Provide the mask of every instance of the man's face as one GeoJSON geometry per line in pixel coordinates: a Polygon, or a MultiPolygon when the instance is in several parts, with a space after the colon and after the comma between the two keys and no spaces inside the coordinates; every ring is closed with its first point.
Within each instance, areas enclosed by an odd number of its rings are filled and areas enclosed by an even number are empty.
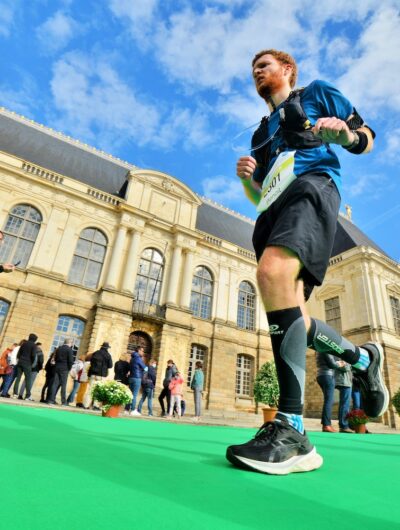
{"type": "Polygon", "coordinates": [[[287,81],[287,74],[291,68],[289,65],[283,65],[275,59],[272,55],[267,54],[258,58],[253,67],[253,77],[258,94],[263,98],[270,96],[284,87],[287,81]]]}

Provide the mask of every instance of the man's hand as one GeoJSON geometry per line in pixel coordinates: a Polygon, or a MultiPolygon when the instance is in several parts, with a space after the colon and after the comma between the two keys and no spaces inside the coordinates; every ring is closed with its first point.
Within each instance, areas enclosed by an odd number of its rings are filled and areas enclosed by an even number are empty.
{"type": "Polygon", "coordinates": [[[318,119],[315,125],[312,129],[312,133],[326,143],[332,143],[344,146],[348,146],[352,144],[354,140],[354,133],[350,130],[345,121],[339,119],[334,117],[322,118],[318,119]]]}
{"type": "Polygon", "coordinates": [[[240,158],[237,162],[237,176],[244,180],[251,180],[254,172],[257,166],[257,162],[253,157],[249,156],[245,156],[240,158]]]}
{"type": "Polygon", "coordinates": [[[5,263],[6,264],[2,264],[3,270],[6,273],[10,273],[14,271],[15,270],[15,266],[13,264],[5,263]]]}

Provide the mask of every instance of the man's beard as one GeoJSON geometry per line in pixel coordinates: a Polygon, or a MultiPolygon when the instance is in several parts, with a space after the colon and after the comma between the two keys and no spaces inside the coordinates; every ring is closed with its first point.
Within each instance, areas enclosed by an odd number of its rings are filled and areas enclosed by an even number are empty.
{"type": "Polygon", "coordinates": [[[277,92],[283,87],[283,80],[281,75],[277,74],[272,74],[274,75],[269,75],[268,81],[261,85],[257,90],[258,94],[264,99],[266,99],[270,97],[277,92]]]}

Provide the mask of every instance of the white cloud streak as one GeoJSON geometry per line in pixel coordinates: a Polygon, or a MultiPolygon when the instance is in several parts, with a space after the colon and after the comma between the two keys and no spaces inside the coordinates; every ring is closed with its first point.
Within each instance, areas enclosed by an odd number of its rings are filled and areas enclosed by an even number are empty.
{"type": "Polygon", "coordinates": [[[57,11],[54,15],[50,17],[41,25],[37,28],[36,33],[37,37],[46,51],[50,52],[50,53],[58,51],[66,47],[76,34],[79,32],[80,28],[79,24],[70,16],[61,11],[57,11]]]}

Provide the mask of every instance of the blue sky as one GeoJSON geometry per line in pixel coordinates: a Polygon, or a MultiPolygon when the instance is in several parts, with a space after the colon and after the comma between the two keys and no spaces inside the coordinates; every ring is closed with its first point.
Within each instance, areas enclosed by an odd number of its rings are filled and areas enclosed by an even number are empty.
{"type": "Polygon", "coordinates": [[[255,218],[254,208],[244,197],[235,170],[236,154],[232,147],[233,138],[246,127],[258,121],[266,112],[265,103],[256,95],[252,84],[250,63],[254,53],[261,49],[273,47],[293,53],[299,65],[299,87],[315,79],[325,79],[338,86],[377,133],[375,149],[370,155],[358,157],[339,150],[343,169],[342,206],[350,204],[354,222],[395,260],[400,261],[400,180],[398,168],[400,157],[400,18],[398,1],[298,0],[205,0],[0,0],[0,105],[96,147],[140,167],[163,171],[183,181],[195,191],[251,218],[255,218]]]}

